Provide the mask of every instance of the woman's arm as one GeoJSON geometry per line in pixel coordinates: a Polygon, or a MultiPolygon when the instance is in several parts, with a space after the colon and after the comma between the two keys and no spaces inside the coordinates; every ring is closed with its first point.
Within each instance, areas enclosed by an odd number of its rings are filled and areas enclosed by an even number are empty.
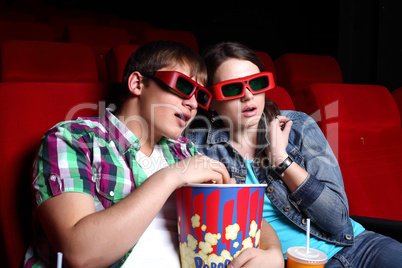
{"type": "Polygon", "coordinates": [[[290,197],[298,204],[299,208],[319,226],[324,230],[333,234],[337,233],[344,229],[349,222],[349,214],[346,195],[343,185],[342,176],[336,159],[325,137],[313,119],[305,114],[297,112],[291,112],[288,117],[279,117],[281,122],[273,122],[278,120],[273,120],[268,127],[274,129],[274,134],[271,134],[271,138],[276,137],[267,149],[266,154],[279,157],[273,160],[274,165],[280,164],[288,155],[286,150],[292,150],[295,145],[300,152],[303,159],[304,168],[300,166],[294,161],[283,174],[282,178],[292,193],[290,197]],[[294,144],[288,145],[288,140],[284,137],[291,135],[290,139],[294,144]],[[289,119],[292,120],[285,125],[282,132],[281,125],[289,119]]]}

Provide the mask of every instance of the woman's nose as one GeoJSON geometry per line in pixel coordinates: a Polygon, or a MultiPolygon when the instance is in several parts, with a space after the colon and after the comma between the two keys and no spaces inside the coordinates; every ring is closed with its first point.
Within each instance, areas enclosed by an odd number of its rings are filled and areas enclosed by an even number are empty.
{"type": "Polygon", "coordinates": [[[250,89],[246,87],[244,96],[242,98],[243,101],[246,101],[254,98],[254,94],[249,90],[250,89]]]}

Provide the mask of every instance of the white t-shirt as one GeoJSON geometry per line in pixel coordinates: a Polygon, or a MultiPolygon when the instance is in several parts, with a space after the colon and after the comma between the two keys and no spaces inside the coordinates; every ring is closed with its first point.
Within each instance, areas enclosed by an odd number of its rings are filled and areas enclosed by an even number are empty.
{"type": "MultiPolygon", "coordinates": [[[[139,240],[131,253],[122,267],[169,267],[180,268],[179,247],[177,229],[177,217],[175,199],[175,195],[173,193],[143,234],[139,240]]],[[[149,158],[139,151],[136,155],[136,160],[143,169],[148,177],[168,165],[163,153],[162,148],[157,144],[149,158]]]]}

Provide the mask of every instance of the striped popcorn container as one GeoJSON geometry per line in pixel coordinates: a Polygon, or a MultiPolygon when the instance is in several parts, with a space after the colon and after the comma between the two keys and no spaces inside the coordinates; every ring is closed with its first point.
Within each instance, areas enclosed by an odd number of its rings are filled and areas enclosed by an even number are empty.
{"type": "Polygon", "coordinates": [[[190,184],[177,190],[176,195],[177,212],[181,265],[184,268],[190,267],[197,268],[221,268],[225,267],[238,255],[245,249],[251,247],[259,248],[260,234],[265,188],[267,184],[190,184]]]}

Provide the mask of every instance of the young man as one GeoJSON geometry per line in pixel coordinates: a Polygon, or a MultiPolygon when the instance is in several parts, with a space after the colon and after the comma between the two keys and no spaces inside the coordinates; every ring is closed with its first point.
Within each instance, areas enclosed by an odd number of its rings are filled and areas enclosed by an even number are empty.
{"type": "MultiPolygon", "coordinates": [[[[99,118],[79,118],[73,121],[59,123],[46,133],[34,164],[33,185],[39,223],[39,231],[35,243],[26,254],[25,267],[54,267],[57,252],[63,252],[63,263],[69,266],[83,267],[180,267],[178,252],[176,214],[173,193],[177,188],[189,183],[230,183],[231,179],[224,165],[219,162],[198,154],[194,145],[179,135],[195,116],[198,103],[208,109],[210,94],[200,85],[206,81],[206,68],[199,55],[182,44],[164,41],[157,41],[142,46],[133,53],[127,64],[123,80],[122,102],[116,111],[107,110],[104,116],[99,118]]],[[[239,268],[244,263],[262,260],[277,253],[280,249],[276,235],[261,237],[262,248],[271,250],[248,250],[234,265],[239,268]]],[[[266,232],[272,232],[267,224],[266,232]]]]}

